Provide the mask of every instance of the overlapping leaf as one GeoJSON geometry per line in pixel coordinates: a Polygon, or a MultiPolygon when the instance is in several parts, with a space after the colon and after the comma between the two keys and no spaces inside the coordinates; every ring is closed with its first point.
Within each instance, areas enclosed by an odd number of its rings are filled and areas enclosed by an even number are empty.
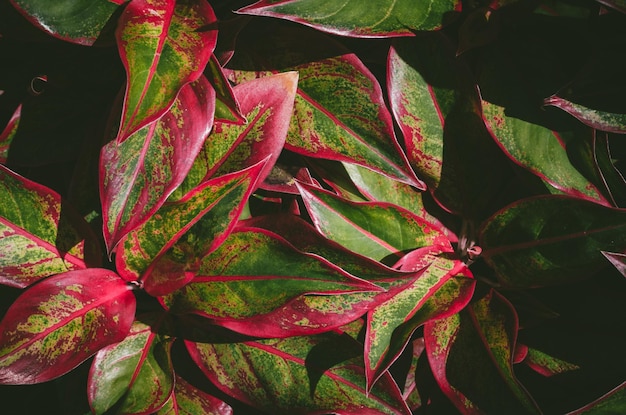
{"type": "Polygon", "coordinates": [[[34,25],[53,36],[66,41],[83,45],[92,45],[100,35],[105,26],[112,16],[127,0],[63,0],[55,1],[55,7],[50,7],[50,3],[45,0],[11,0],[12,4],[34,25]]]}
{"type": "Polygon", "coordinates": [[[217,247],[227,236],[234,226],[248,197],[253,190],[265,163],[262,162],[246,170],[210,180],[201,185],[183,199],[174,203],[167,203],[141,227],[132,232],[121,242],[116,258],[117,269],[121,276],[130,281],[143,278],[146,290],[154,294],[170,290],[188,281],[196,272],[201,257],[217,247]]]}
{"type": "Polygon", "coordinates": [[[0,284],[23,288],[45,277],[71,270],[83,269],[89,266],[97,266],[101,263],[98,243],[84,221],[65,204],[57,193],[43,186],[18,175],[0,164],[0,284]]]}
{"type": "Polygon", "coordinates": [[[521,344],[517,344],[514,363],[524,363],[536,372],[544,376],[548,377],[567,372],[581,368],[580,367],[572,363],[559,359],[537,349],[521,344]]]}
{"type": "Polygon", "coordinates": [[[387,373],[367,395],[365,391],[365,377],[360,357],[361,347],[349,335],[330,332],[321,335],[292,337],[287,339],[215,344],[186,342],[187,347],[194,360],[210,380],[226,393],[257,408],[276,414],[307,414],[332,413],[344,415],[410,414],[393,379],[387,373]]]}
{"type": "Polygon", "coordinates": [[[623,252],[626,248],[626,212],[575,198],[563,196],[543,196],[519,201],[503,209],[488,220],[481,231],[480,245],[483,249],[483,257],[496,271],[503,284],[514,287],[533,287],[568,282],[574,279],[587,277],[608,263],[600,251],[623,252]]]}
{"type": "Polygon", "coordinates": [[[401,252],[434,245],[449,246],[447,238],[436,228],[425,220],[412,213],[392,204],[377,202],[350,202],[336,196],[329,192],[309,186],[300,186],[301,193],[308,211],[317,229],[328,238],[355,252],[378,261],[388,257],[395,258],[394,262],[402,256],[401,252]]]}
{"type": "Polygon", "coordinates": [[[148,322],[135,321],[127,337],[122,341],[102,349],[97,353],[91,366],[87,388],[89,403],[94,414],[103,414],[115,406],[116,413],[125,414],[141,414],[152,413],[162,408],[172,395],[174,386],[174,373],[170,356],[170,351],[173,339],[165,335],[158,334],[161,322],[153,316],[149,316],[148,322]]]}
{"type": "Polygon", "coordinates": [[[199,414],[208,415],[233,415],[233,409],[227,404],[221,400],[197,388],[190,384],[181,377],[177,375],[175,377],[175,387],[174,392],[170,398],[163,407],[154,415],[195,415],[199,414]]]}
{"type": "Polygon", "coordinates": [[[566,150],[557,133],[537,124],[507,115],[505,108],[488,102],[483,101],[484,121],[497,143],[512,160],[539,177],[551,186],[566,194],[604,204],[608,204],[602,193],[580,173],[576,169],[569,160],[566,150]]]}
{"type": "Polygon", "coordinates": [[[583,123],[595,129],[620,134],[626,134],[626,114],[620,114],[594,109],[568,100],[557,95],[553,95],[544,100],[544,105],[554,106],[561,109],[576,118],[583,123]]]}
{"type": "Polygon", "coordinates": [[[626,409],[626,381],[606,394],[582,408],[568,413],[567,415],[592,415],[615,414],[623,413],[626,409]]]}
{"type": "Polygon", "coordinates": [[[123,340],[129,331],[135,314],[135,298],[128,285],[112,271],[96,268],[72,271],[50,277],[29,288],[11,305],[0,324],[0,384],[30,384],[44,382],[61,376],[70,371],[104,347],[123,340]]]}
{"type": "Polygon", "coordinates": [[[215,118],[221,121],[232,122],[241,124],[246,122],[245,117],[241,114],[241,110],[238,102],[234,95],[233,89],[228,80],[218,59],[212,54],[204,73],[210,81],[216,92],[215,118]]]}
{"type": "Polygon", "coordinates": [[[515,377],[512,368],[518,326],[517,317],[513,308],[501,295],[492,290],[459,313],[446,318],[429,322],[424,326],[424,336],[428,358],[433,373],[441,389],[462,414],[492,413],[512,413],[539,414],[540,412],[535,403],[515,377]]]}
{"type": "Polygon", "coordinates": [[[147,220],[165,201],[184,180],[212,127],[215,99],[215,92],[207,80],[203,77],[183,87],[172,107],[157,121],[141,129],[122,143],[113,140],[104,146],[100,154],[101,196],[103,211],[103,227],[105,240],[110,253],[123,236],[147,220]]]}
{"type": "Polygon", "coordinates": [[[215,47],[217,39],[217,31],[215,27],[216,19],[214,12],[206,0],[186,0],[182,1],[166,0],[130,0],[119,19],[116,34],[119,52],[127,73],[127,82],[121,121],[117,140],[122,141],[141,128],[161,117],[169,108],[184,85],[199,78],[206,66],[215,47]]]}
{"type": "Polygon", "coordinates": [[[371,1],[365,9],[360,1],[348,0],[342,3],[330,1],[300,0],[261,0],[254,4],[239,10],[240,13],[281,18],[304,24],[329,33],[347,36],[368,38],[381,37],[412,36],[415,30],[434,30],[442,27],[445,15],[461,9],[461,0],[430,0],[417,3],[407,0],[379,0],[371,1]]]}
{"type": "Polygon", "coordinates": [[[6,164],[11,142],[17,131],[17,127],[18,127],[21,116],[21,110],[22,106],[20,104],[12,115],[7,124],[4,128],[0,133],[0,164],[6,164]]]}

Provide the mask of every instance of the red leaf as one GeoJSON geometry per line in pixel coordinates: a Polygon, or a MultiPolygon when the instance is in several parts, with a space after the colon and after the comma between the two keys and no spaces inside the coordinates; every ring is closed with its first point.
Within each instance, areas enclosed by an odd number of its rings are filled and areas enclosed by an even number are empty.
{"type": "Polygon", "coordinates": [[[102,348],[125,339],[134,318],[135,298],[126,282],[110,270],[92,268],[64,273],[46,279],[28,289],[13,303],[0,323],[0,384],[30,384],[43,382],[59,377],[73,369],[102,348]]]}

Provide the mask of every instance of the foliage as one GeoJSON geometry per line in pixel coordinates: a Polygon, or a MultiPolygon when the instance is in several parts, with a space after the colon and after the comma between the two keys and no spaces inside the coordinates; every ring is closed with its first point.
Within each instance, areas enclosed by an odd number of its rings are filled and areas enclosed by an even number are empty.
{"type": "Polygon", "coordinates": [[[426,1],[214,0],[11,0],[0,3],[0,295],[0,381],[4,406],[21,406],[21,413],[104,414],[426,414],[566,414],[622,413],[626,404],[623,349],[626,260],[626,181],[623,177],[626,123],[622,55],[626,42],[626,6],[618,0],[430,0],[426,1]]]}

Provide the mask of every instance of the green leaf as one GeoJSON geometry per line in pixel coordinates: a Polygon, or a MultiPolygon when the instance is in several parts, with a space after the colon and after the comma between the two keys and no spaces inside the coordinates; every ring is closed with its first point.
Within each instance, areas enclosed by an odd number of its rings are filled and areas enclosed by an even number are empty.
{"type": "Polygon", "coordinates": [[[626,411],[626,381],[620,385],[601,397],[580,409],[568,413],[567,415],[596,415],[619,414],[626,411]]]}
{"type": "Polygon", "coordinates": [[[94,413],[98,415],[103,414],[115,407],[116,413],[129,414],[139,414],[152,413],[160,409],[172,395],[174,386],[174,373],[170,356],[170,351],[173,339],[165,335],[157,334],[161,322],[153,318],[146,322],[135,321],[127,337],[120,342],[104,348],[97,353],[91,365],[87,388],[89,403],[94,413]]]}
{"type": "Polygon", "coordinates": [[[387,373],[367,395],[365,391],[365,378],[360,356],[361,348],[349,335],[330,332],[314,336],[305,336],[240,343],[230,343],[214,344],[185,342],[192,357],[208,378],[225,393],[256,408],[275,414],[309,414],[332,413],[344,415],[410,414],[393,379],[387,373]]]}
{"type": "Polygon", "coordinates": [[[196,415],[200,414],[207,415],[233,415],[233,411],[231,407],[221,400],[197,388],[190,384],[181,377],[177,375],[175,377],[175,387],[174,392],[168,401],[155,415],[196,415]]]}
{"type": "Polygon", "coordinates": [[[557,133],[537,124],[532,123],[507,115],[504,108],[488,102],[483,101],[484,120],[493,137],[505,153],[515,162],[539,177],[551,186],[566,194],[599,203],[609,204],[598,189],[576,170],[569,160],[565,147],[557,133]]]}
{"type": "Polygon", "coordinates": [[[371,0],[366,8],[360,1],[350,0],[340,3],[327,0],[262,0],[250,6],[242,8],[237,12],[247,14],[282,18],[307,25],[323,31],[338,35],[369,38],[382,37],[411,36],[415,30],[434,30],[442,27],[445,14],[461,10],[461,0],[431,0],[416,2],[409,0],[371,0]]]}
{"type": "Polygon", "coordinates": [[[480,245],[483,249],[482,256],[496,271],[502,284],[509,287],[528,288],[569,282],[573,280],[588,277],[608,263],[600,251],[623,252],[626,248],[626,212],[575,198],[564,196],[544,196],[519,201],[506,207],[488,220],[480,232],[480,245]]]}
{"type": "Polygon", "coordinates": [[[215,28],[216,18],[211,6],[204,0],[186,0],[182,1],[164,0],[156,2],[147,0],[131,0],[125,8],[118,22],[116,34],[119,52],[127,74],[126,90],[120,128],[117,140],[122,142],[139,129],[161,117],[169,108],[184,85],[198,79],[204,70],[215,47],[218,32],[215,28]]]}
{"type": "Polygon", "coordinates": [[[0,384],[11,385],[41,383],[60,377],[70,371],[104,347],[122,341],[129,331],[135,312],[135,298],[128,285],[112,271],[96,268],[72,271],[50,277],[29,288],[21,294],[9,308],[0,323],[0,384]]]}
{"type": "Polygon", "coordinates": [[[183,87],[171,108],[157,121],[144,127],[121,143],[113,140],[103,147],[100,153],[100,190],[103,212],[103,227],[105,240],[110,253],[124,235],[148,220],[184,180],[212,127],[215,93],[206,78],[202,77],[196,81],[183,87]]]}
{"type": "Polygon", "coordinates": [[[33,24],[54,37],[70,42],[83,45],[92,45],[100,35],[105,26],[112,16],[127,0],[58,0],[52,5],[47,0],[11,0],[12,4],[33,24]]]}
{"type": "Polygon", "coordinates": [[[522,362],[538,373],[544,376],[549,377],[562,373],[580,369],[580,367],[574,364],[549,355],[539,350],[530,347],[526,347],[527,351],[522,362]]]}
{"type": "Polygon", "coordinates": [[[56,274],[100,265],[100,251],[98,242],[88,226],[80,216],[64,203],[59,194],[44,186],[31,181],[0,165],[0,284],[23,288],[45,277],[56,274]]]}
{"type": "Polygon", "coordinates": [[[329,192],[310,186],[298,185],[307,209],[318,231],[330,239],[355,252],[378,261],[382,260],[388,257],[396,259],[392,263],[402,256],[402,252],[428,246],[437,245],[444,246],[449,245],[448,239],[437,229],[425,220],[410,212],[395,205],[379,202],[351,202],[340,198],[329,192]]]}
{"type": "Polygon", "coordinates": [[[211,83],[216,92],[215,119],[220,121],[231,122],[238,124],[242,124],[246,123],[246,119],[242,113],[240,107],[233,90],[223,70],[222,66],[213,53],[204,72],[204,73],[211,83]]]}
{"type": "Polygon", "coordinates": [[[245,330],[245,334],[265,337],[267,333],[261,327],[240,323],[261,314],[267,314],[279,308],[297,296],[304,294],[329,295],[354,292],[379,292],[383,290],[376,285],[352,276],[319,256],[300,252],[276,235],[260,229],[244,229],[235,230],[218,249],[203,258],[200,270],[192,281],[183,287],[159,299],[165,307],[176,313],[196,313],[212,319],[218,324],[229,328],[245,330]]]}
{"type": "Polygon", "coordinates": [[[544,100],[544,105],[557,107],[573,116],[584,124],[592,128],[603,131],[620,134],[626,134],[626,114],[619,114],[590,108],[583,105],[572,102],[557,95],[552,95],[544,100]]]}
{"type": "Polygon", "coordinates": [[[242,209],[258,179],[264,163],[259,163],[249,169],[207,181],[179,201],[166,204],[142,226],[128,234],[119,245],[116,257],[116,266],[121,276],[129,281],[143,279],[146,290],[154,294],[164,290],[168,291],[179,284],[186,282],[197,270],[198,262],[201,257],[219,246],[233,228],[242,209]],[[166,264],[179,263],[176,271],[158,263],[163,257],[166,264]]]}
{"type": "Polygon", "coordinates": [[[12,115],[4,129],[0,133],[0,164],[6,164],[8,155],[13,138],[16,134],[19,123],[21,116],[21,111],[22,105],[19,105],[12,115]]]}
{"type": "Polygon", "coordinates": [[[504,297],[492,290],[459,313],[445,318],[428,322],[424,328],[424,336],[428,358],[434,375],[441,389],[461,413],[492,413],[537,414],[541,413],[532,399],[515,377],[512,368],[518,328],[517,316],[514,309],[504,297]]]}

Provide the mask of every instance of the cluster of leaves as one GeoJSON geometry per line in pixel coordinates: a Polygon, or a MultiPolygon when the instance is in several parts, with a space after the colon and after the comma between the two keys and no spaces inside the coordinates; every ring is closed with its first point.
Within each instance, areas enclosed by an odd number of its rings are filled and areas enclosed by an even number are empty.
{"type": "Polygon", "coordinates": [[[622,55],[626,42],[626,4],[620,0],[427,0],[366,1],[263,0],[259,1],[191,0],[10,0],[0,5],[0,124],[0,281],[1,285],[0,384],[13,394],[18,385],[52,384],[63,414],[192,414],[299,413],[374,414],[461,413],[465,414],[620,413],[626,405],[622,338],[626,266],[626,181],[621,173],[626,127],[622,55]]]}

